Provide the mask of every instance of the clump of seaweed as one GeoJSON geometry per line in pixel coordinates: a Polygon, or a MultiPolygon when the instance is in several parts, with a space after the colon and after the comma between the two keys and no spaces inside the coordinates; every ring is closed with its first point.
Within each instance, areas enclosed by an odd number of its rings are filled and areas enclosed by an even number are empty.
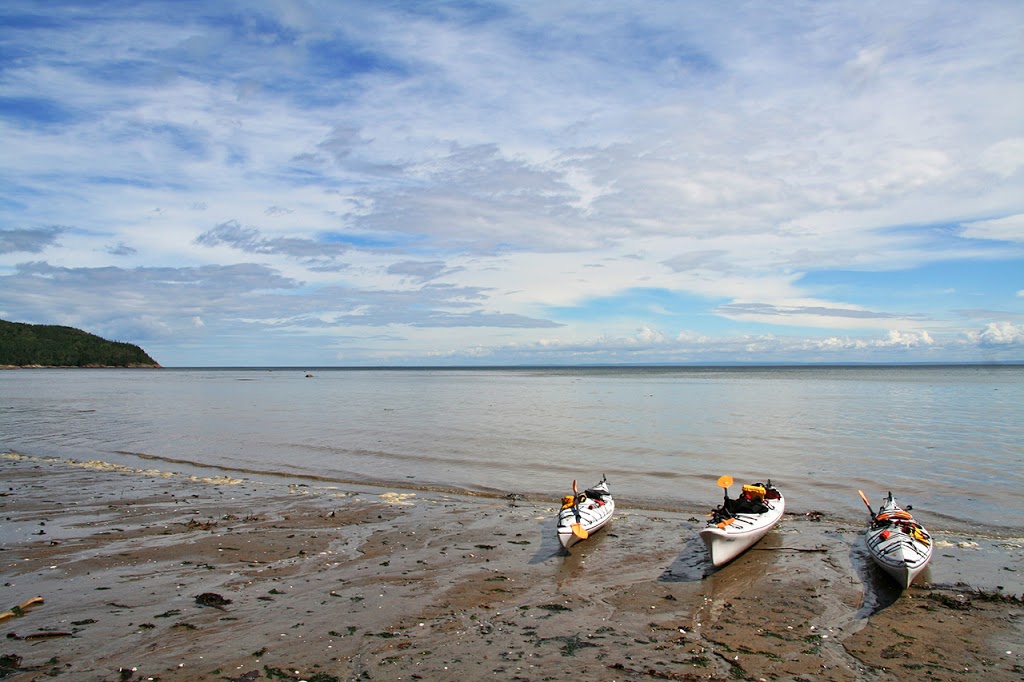
{"type": "Polygon", "coordinates": [[[926,597],[946,608],[964,611],[972,609],[974,602],[998,603],[1018,606],[1024,604],[1024,598],[998,591],[987,591],[979,589],[970,589],[962,591],[958,591],[952,595],[945,592],[931,592],[926,597]]]}
{"type": "Polygon", "coordinates": [[[227,599],[216,593],[209,592],[198,595],[195,598],[196,603],[203,606],[208,606],[224,610],[224,606],[231,603],[231,599],[227,599]]]}

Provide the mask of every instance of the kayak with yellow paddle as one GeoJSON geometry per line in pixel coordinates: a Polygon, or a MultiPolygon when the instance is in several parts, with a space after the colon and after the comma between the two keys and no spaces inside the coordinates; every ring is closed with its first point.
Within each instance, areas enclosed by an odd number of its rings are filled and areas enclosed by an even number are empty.
{"type": "Polygon", "coordinates": [[[924,570],[931,559],[933,547],[930,534],[924,528],[910,513],[911,506],[902,509],[895,501],[891,492],[876,514],[862,491],[858,491],[871,514],[865,539],[872,561],[887,573],[903,588],[908,588],[924,570]]]}
{"type": "Polygon", "coordinates": [[[558,538],[563,548],[567,549],[604,527],[612,518],[615,508],[615,501],[610,493],[607,480],[604,476],[600,483],[580,493],[574,480],[572,486],[573,494],[565,496],[558,516],[557,529],[558,538]]]}
{"type": "Polygon", "coordinates": [[[784,497],[770,482],[744,485],[741,495],[736,499],[729,498],[728,488],[734,483],[732,476],[723,476],[718,479],[718,485],[726,491],[723,504],[712,512],[706,527],[699,532],[709,552],[713,565],[717,568],[728,563],[751,547],[773,528],[782,517],[785,507],[784,497]]]}

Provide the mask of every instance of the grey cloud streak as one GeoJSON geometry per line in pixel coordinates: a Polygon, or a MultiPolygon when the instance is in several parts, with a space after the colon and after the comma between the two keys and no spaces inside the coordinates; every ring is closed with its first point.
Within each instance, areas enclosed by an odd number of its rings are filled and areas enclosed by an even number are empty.
{"type": "Polygon", "coordinates": [[[753,315],[787,316],[798,315],[871,319],[907,319],[915,316],[910,316],[864,310],[818,306],[780,306],[762,303],[731,303],[718,306],[716,310],[719,314],[736,316],[753,315]]]}
{"type": "Polygon", "coordinates": [[[12,229],[0,230],[0,254],[21,252],[34,253],[39,253],[48,246],[54,245],[58,236],[66,230],[63,228],[54,226],[45,228],[27,229],[12,229]]]}
{"type": "Polygon", "coordinates": [[[301,258],[318,258],[339,256],[348,251],[347,245],[336,243],[326,243],[307,238],[289,237],[264,237],[259,230],[242,226],[236,221],[231,220],[220,224],[200,235],[194,240],[196,244],[204,246],[216,246],[223,245],[235,248],[247,253],[260,254],[277,254],[301,258]]]}
{"type": "Polygon", "coordinates": [[[463,270],[463,268],[448,268],[445,262],[441,261],[403,261],[392,265],[387,268],[387,273],[405,277],[422,282],[433,280],[445,275],[463,270]]]}

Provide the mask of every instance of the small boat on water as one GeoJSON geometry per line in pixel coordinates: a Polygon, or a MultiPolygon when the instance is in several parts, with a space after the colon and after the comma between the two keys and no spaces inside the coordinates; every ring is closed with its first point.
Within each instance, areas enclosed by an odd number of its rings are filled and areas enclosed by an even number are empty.
{"type": "Polygon", "coordinates": [[[558,538],[563,548],[567,549],[604,527],[611,519],[614,513],[615,503],[609,489],[607,480],[603,477],[600,483],[580,493],[575,480],[572,482],[573,494],[565,496],[558,516],[557,529],[558,538]]]}
{"type": "Polygon", "coordinates": [[[895,501],[891,492],[876,514],[862,491],[858,491],[868,508],[871,515],[865,537],[867,547],[872,560],[887,573],[903,588],[908,588],[927,566],[932,556],[933,546],[930,535],[921,524],[916,521],[910,513],[911,507],[901,508],[895,501]]]}
{"type": "Polygon", "coordinates": [[[711,513],[707,526],[699,532],[709,552],[713,565],[717,567],[725,565],[751,547],[773,528],[782,517],[785,507],[784,497],[770,482],[744,485],[742,494],[736,499],[729,499],[728,489],[733,483],[732,476],[722,476],[718,481],[718,485],[726,490],[723,504],[711,513]]]}

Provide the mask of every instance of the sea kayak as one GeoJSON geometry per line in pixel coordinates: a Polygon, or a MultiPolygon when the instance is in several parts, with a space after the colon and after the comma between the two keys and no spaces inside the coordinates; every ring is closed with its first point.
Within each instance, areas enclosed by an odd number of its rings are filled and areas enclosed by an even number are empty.
{"type": "Polygon", "coordinates": [[[783,496],[770,482],[744,485],[742,494],[736,499],[729,499],[728,488],[733,482],[731,477],[723,475],[718,484],[726,490],[724,503],[712,512],[706,528],[698,532],[708,549],[713,565],[717,567],[725,565],[751,547],[779,522],[784,512],[785,502],[783,496]]]}
{"type": "Polygon", "coordinates": [[[611,520],[616,506],[605,477],[600,483],[582,492],[578,492],[575,479],[573,483],[573,494],[563,498],[563,503],[558,515],[557,534],[559,541],[563,548],[567,549],[604,527],[611,520]]]}
{"type": "Polygon", "coordinates": [[[876,514],[872,511],[865,539],[872,560],[887,573],[903,588],[909,587],[915,579],[927,567],[932,555],[933,545],[930,535],[921,524],[916,521],[907,509],[902,508],[896,503],[891,492],[876,514]]]}

